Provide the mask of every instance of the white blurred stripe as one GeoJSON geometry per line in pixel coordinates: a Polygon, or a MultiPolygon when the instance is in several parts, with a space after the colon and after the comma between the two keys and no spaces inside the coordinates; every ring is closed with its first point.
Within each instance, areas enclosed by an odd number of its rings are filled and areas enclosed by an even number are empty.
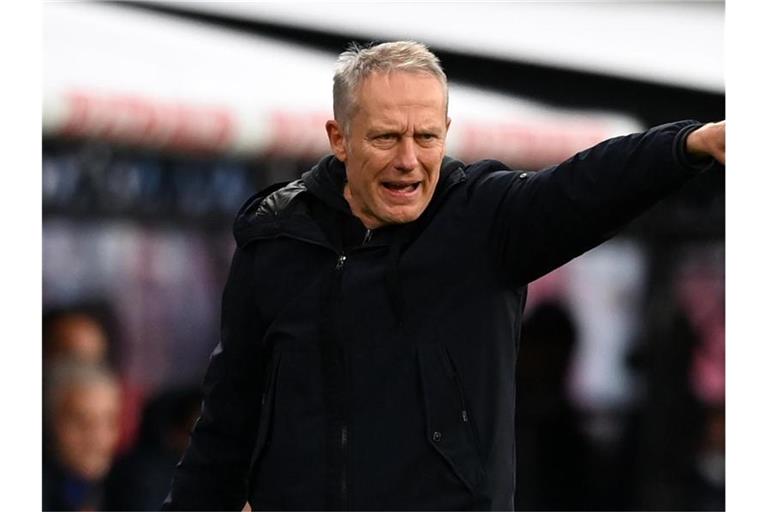
{"type": "MultiPolygon", "coordinates": [[[[45,4],[43,126],[45,133],[104,139],[158,149],[256,154],[276,153],[309,158],[329,152],[323,125],[332,116],[331,85],[335,55],[325,53],[144,12],[96,4],[45,4]]],[[[451,85],[450,114],[454,121],[448,138],[449,153],[460,158],[497,158],[517,166],[538,167],[554,163],[609,136],[631,132],[642,128],[636,120],[620,114],[559,110],[510,96],[465,86],[451,85]]]]}

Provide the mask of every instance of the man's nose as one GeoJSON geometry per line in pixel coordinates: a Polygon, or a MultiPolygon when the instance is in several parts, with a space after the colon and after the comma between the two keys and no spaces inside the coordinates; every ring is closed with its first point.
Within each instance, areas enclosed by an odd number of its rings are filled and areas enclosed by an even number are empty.
{"type": "Polygon", "coordinates": [[[395,165],[396,169],[402,172],[410,172],[418,166],[418,162],[416,153],[417,149],[413,137],[406,136],[401,138],[398,144],[395,165]]]}

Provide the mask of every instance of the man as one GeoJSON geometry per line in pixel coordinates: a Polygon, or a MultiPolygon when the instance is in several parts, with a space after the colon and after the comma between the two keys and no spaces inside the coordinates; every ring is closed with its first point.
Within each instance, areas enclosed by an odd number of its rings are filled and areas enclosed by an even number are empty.
{"type": "Polygon", "coordinates": [[[71,359],[57,361],[51,364],[45,375],[44,400],[44,417],[43,510],[99,510],[103,504],[103,481],[112,465],[119,437],[120,392],[116,378],[110,370],[102,365],[87,361],[71,359]]]}
{"type": "Polygon", "coordinates": [[[325,125],[333,153],[291,184],[274,186],[251,198],[239,213],[234,228],[237,247],[223,299],[221,341],[213,353],[205,381],[203,409],[165,505],[167,509],[238,510],[248,501],[254,509],[513,509],[515,470],[514,415],[515,367],[526,284],[607,239],[619,227],[715,161],[724,161],[724,124],[675,123],[600,144],[551,169],[536,173],[514,172],[492,159],[468,165],[444,156],[448,125],[446,79],[437,59],[421,43],[395,42],[341,53],[334,79],[334,118],[325,125]]]}

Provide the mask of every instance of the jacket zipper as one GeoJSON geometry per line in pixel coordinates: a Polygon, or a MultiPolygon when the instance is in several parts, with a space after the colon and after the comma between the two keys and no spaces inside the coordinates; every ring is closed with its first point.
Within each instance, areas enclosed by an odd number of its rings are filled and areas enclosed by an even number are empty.
{"type": "Polygon", "coordinates": [[[342,510],[349,510],[348,495],[347,472],[347,455],[348,433],[347,424],[342,424],[340,432],[340,443],[342,455],[341,460],[341,474],[340,489],[342,510]]]}
{"type": "MultiPolygon", "coordinates": [[[[349,510],[348,499],[347,464],[348,436],[348,428],[344,418],[342,421],[339,431],[339,445],[341,454],[340,458],[341,462],[339,488],[341,504],[341,510],[349,510]]],[[[340,253],[337,258],[335,269],[337,273],[338,282],[339,284],[347,257],[344,253],[340,253]]]]}

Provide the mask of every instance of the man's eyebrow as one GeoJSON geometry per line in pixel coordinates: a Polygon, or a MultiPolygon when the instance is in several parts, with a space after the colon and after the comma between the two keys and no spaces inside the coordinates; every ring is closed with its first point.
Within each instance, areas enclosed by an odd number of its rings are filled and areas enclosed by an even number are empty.
{"type": "Polygon", "coordinates": [[[402,131],[393,125],[379,125],[377,126],[372,126],[365,132],[369,135],[392,134],[398,134],[402,131]]]}
{"type": "MultiPolygon", "coordinates": [[[[365,132],[367,136],[387,134],[401,134],[403,131],[400,125],[395,123],[387,124],[385,121],[380,124],[370,126],[365,132]]],[[[427,134],[432,134],[436,135],[441,133],[441,128],[438,124],[433,125],[429,125],[421,126],[417,126],[414,130],[414,135],[427,134]]]]}

